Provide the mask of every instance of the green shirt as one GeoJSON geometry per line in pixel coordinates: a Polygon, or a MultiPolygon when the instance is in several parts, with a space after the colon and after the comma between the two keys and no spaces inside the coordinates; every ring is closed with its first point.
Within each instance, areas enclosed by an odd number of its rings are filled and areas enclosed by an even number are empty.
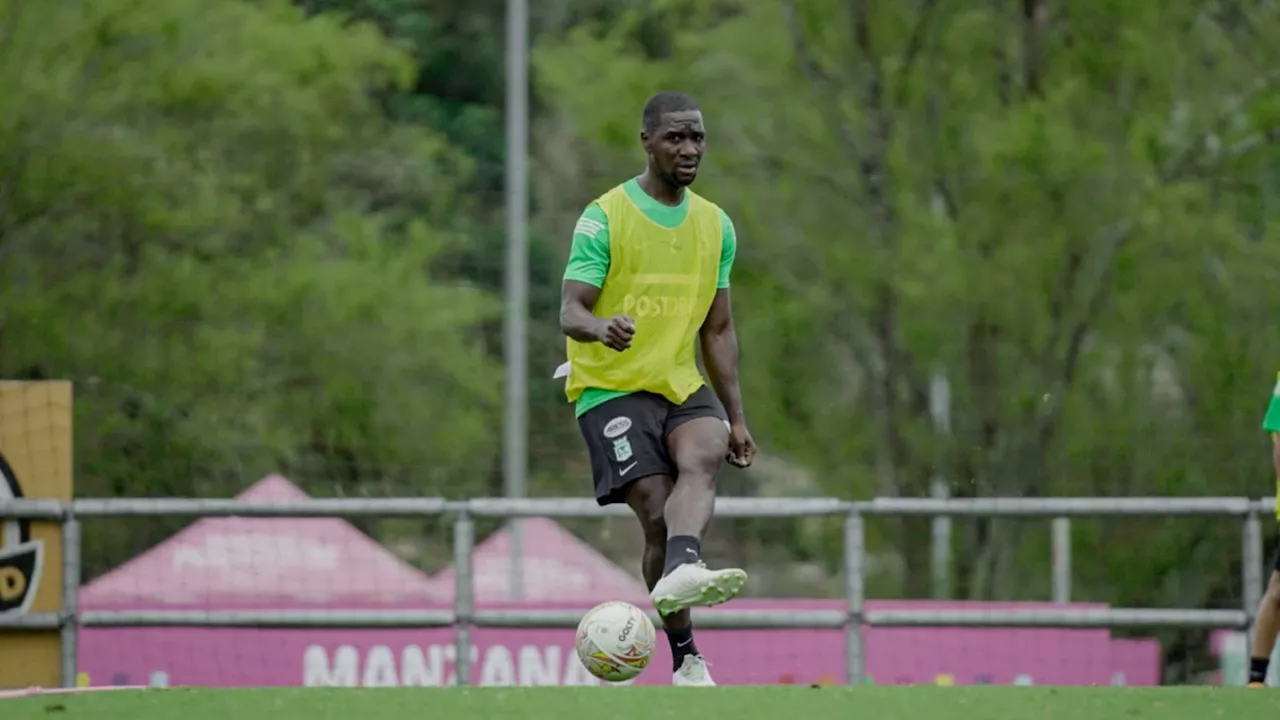
{"type": "Polygon", "coordinates": [[[1277,382],[1273,389],[1273,393],[1271,397],[1262,422],[1262,427],[1265,431],[1273,433],[1280,433],[1280,373],[1277,374],[1277,382]]]}
{"type": "MultiPolygon", "coordinates": [[[[602,287],[610,267],[610,252],[608,219],[603,210],[593,202],[584,210],[575,227],[564,279],[585,283],[598,288],[602,287]]],[[[675,228],[685,220],[688,212],[688,195],[685,194],[680,204],[675,206],[666,205],[649,196],[634,178],[623,184],[624,190],[640,211],[653,222],[665,228],[675,228]]],[[[736,233],[728,215],[721,209],[722,243],[717,288],[728,289],[737,247],[736,233]]],[[[630,394],[626,392],[587,388],[577,400],[575,410],[577,417],[611,399],[630,394]]]]}
{"type": "MultiPolygon", "coordinates": [[[[1276,383],[1262,422],[1262,428],[1269,433],[1280,433],[1280,373],[1278,373],[1276,383]]],[[[1277,519],[1280,523],[1280,475],[1276,479],[1275,497],[1276,495],[1275,510],[1277,519]]]]}

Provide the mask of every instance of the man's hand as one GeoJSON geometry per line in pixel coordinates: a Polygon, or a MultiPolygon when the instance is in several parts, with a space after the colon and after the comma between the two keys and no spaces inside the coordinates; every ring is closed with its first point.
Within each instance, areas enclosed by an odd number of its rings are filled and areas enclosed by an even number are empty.
{"type": "Polygon", "coordinates": [[[756,453],[756,447],[753,439],[745,424],[731,424],[730,428],[729,449],[726,459],[730,464],[740,468],[746,468],[751,465],[756,453]]]}
{"type": "Polygon", "coordinates": [[[635,324],[634,319],[627,315],[617,315],[610,318],[601,320],[596,332],[597,341],[616,351],[622,351],[628,349],[635,332],[635,324]]]}

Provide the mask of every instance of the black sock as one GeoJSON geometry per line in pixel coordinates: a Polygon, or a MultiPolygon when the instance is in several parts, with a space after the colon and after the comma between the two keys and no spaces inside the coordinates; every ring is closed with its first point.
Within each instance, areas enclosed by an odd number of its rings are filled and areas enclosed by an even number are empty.
{"type": "Polygon", "coordinates": [[[683,663],[686,656],[699,654],[693,641],[693,631],[691,626],[680,630],[666,630],[673,656],[673,671],[678,671],[683,663]]]}
{"type": "Polygon", "coordinates": [[[1249,676],[1249,682],[1265,682],[1266,677],[1269,664],[1269,658],[1251,658],[1249,676]]]}
{"type": "Polygon", "coordinates": [[[675,568],[681,565],[700,561],[700,541],[694,536],[675,536],[668,539],[666,547],[666,560],[663,575],[669,574],[675,568]]]}

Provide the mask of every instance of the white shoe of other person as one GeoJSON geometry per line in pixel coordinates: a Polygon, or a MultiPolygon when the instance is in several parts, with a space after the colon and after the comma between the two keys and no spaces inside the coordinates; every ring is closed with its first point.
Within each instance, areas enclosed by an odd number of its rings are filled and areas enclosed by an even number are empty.
{"type": "Polygon", "coordinates": [[[710,675],[706,661],[698,655],[687,655],[684,659],[680,668],[675,671],[673,678],[673,686],[712,687],[716,686],[710,675]]]}
{"type": "Polygon", "coordinates": [[[670,615],[685,609],[697,606],[710,607],[726,602],[739,594],[747,581],[747,573],[740,569],[711,570],[699,562],[680,565],[659,580],[651,593],[651,599],[660,614],[670,615]]]}

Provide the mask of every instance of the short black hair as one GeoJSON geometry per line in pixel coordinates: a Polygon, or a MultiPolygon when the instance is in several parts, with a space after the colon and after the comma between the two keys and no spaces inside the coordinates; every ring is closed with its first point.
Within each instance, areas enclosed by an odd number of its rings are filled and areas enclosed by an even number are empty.
{"type": "Polygon", "coordinates": [[[663,91],[654,95],[646,102],[643,112],[643,130],[650,133],[655,131],[661,123],[663,116],[671,112],[694,111],[702,111],[696,100],[684,93],[676,91],[663,91]]]}

